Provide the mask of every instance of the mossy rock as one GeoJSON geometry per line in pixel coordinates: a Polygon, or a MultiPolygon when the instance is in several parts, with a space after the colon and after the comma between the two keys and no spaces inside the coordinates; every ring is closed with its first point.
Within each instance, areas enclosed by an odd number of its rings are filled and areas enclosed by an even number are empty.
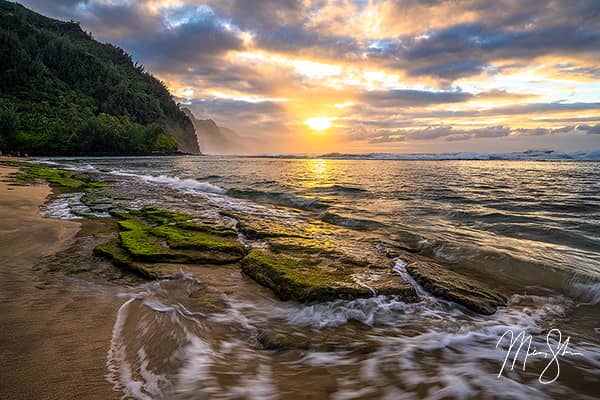
{"type": "Polygon", "coordinates": [[[92,189],[88,190],[83,194],[81,198],[81,202],[87,206],[91,211],[101,213],[106,213],[110,212],[117,207],[114,200],[111,195],[104,187],[100,189],[92,189]]]}
{"type": "Polygon", "coordinates": [[[220,236],[228,237],[237,238],[238,234],[234,229],[227,227],[210,225],[206,222],[188,221],[175,222],[175,226],[179,228],[191,231],[197,231],[202,232],[213,235],[220,236]]]}
{"type": "Polygon", "coordinates": [[[212,250],[243,256],[244,252],[244,248],[242,244],[235,239],[221,236],[213,235],[193,230],[183,229],[177,226],[167,225],[162,225],[151,229],[152,235],[165,238],[169,247],[173,249],[183,249],[212,250]]]}
{"type": "Polygon", "coordinates": [[[187,254],[175,254],[164,262],[142,261],[134,257],[126,250],[121,246],[118,239],[114,239],[106,243],[96,246],[94,250],[94,255],[109,259],[118,267],[126,269],[139,275],[147,279],[157,279],[169,277],[180,272],[182,264],[205,265],[218,265],[229,264],[239,259],[216,252],[195,252],[187,254]]]}
{"type": "Polygon", "coordinates": [[[320,258],[302,258],[292,257],[263,250],[252,250],[242,261],[242,271],[262,285],[271,288],[281,300],[293,300],[301,302],[326,301],[340,298],[345,299],[365,298],[380,294],[396,295],[408,301],[412,301],[417,297],[413,287],[408,283],[389,272],[387,279],[377,281],[374,287],[369,287],[356,281],[353,277],[353,269],[343,264],[320,258]],[[378,288],[384,289],[378,292],[378,288]]]}
{"type": "Polygon", "coordinates": [[[45,182],[53,186],[60,187],[66,190],[73,191],[80,191],[105,186],[100,182],[95,182],[87,174],[80,172],[29,164],[29,165],[21,168],[23,169],[12,176],[12,183],[19,185],[26,185],[45,182]]]}
{"type": "Polygon", "coordinates": [[[116,266],[127,269],[148,279],[157,279],[166,277],[178,271],[161,265],[146,264],[136,261],[130,257],[129,253],[120,246],[118,240],[114,239],[106,243],[98,245],[94,249],[94,255],[106,258],[112,261],[116,266]]]}
{"type": "Polygon", "coordinates": [[[283,237],[279,238],[272,238],[267,241],[270,249],[275,252],[279,253],[290,252],[295,252],[308,253],[322,255],[338,255],[340,254],[333,242],[325,240],[311,239],[295,237],[283,237]]]}
{"type": "MultiPolygon", "coordinates": [[[[173,220],[181,222],[192,217],[185,215],[152,208],[125,213],[116,211],[111,213],[118,221],[119,233],[118,245],[126,254],[128,259],[143,263],[205,264],[212,264],[219,265],[237,262],[243,257],[245,249],[241,243],[229,235],[215,235],[196,230],[184,229],[174,224],[173,220]]],[[[97,251],[101,252],[102,248],[97,251]]]]}
{"type": "Polygon", "coordinates": [[[303,229],[298,225],[285,225],[271,219],[259,218],[249,215],[243,215],[231,213],[224,213],[222,214],[238,221],[237,228],[243,234],[250,239],[256,239],[275,238],[288,237],[311,238],[312,234],[303,229]]]}
{"type": "Polygon", "coordinates": [[[183,259],[172,252],[168,247],[163,245],[160,239],[152,235],[146,230],[135,229],[137,230],[127,230],[119,232],[120,245],[134,258],[140,260],[154,262],[183,261],[183,259]]]}
{"type": "Polygon", "coordinates": [[[453,271],[446,266],[424,257],[412,256],[408,256],[406,264],[406,271],[426,290],[435,296],[449,300],[459,304],[475,312],[486,315],[490,315],[496,312],[497,307],[506,305],[507,299],[505,296],[498,292],[489,288],[481,282],[453,271]]]}
{"type": "Polygon", "coordinates": [[[303,257],[310,256],[318,256],[339,262],[352,267],[368,266],[370,262],[350,255],[341,249],[333,242],[329,240],[313,239],[294,237],[283,237],[266,239],[270,250],[276,253],[280,253],[303,257]]]}
{"type": "Polygon", "coordinates": [[[172,223],[179,222],[189,221],[192,217],[184,214],[165,210],[158,209],[153,207],[146,207],[140,210],[130,210],[131,214],[153,222],[160,225],[172,223]]]}
{"type": "Polygon", "coordinates": [[[159,225],[173,225],[182,230],[203,232],[212,235],[233,237],[237,238],[237,232],[231,227],[220,225],[218,221],[213,219],[193,217],[185,214],[171,211],[158,209],[154,207],[149,206],[138,210],[131,210],[129,213],[151,223],[159,225]]]}

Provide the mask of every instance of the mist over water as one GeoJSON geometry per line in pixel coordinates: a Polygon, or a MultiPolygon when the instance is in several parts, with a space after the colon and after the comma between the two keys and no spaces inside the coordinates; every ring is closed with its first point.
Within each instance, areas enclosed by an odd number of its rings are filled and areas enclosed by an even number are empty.
{"type": "MultiPolygon", "coordinates": [[[[281,302],[234,268],[208,269],[126,290],[115,323],[108,359],[109,377],[116,390],[135,398],[378,398],[514,398],[595,397],[600,376],[600,234],[600,163],[592,161],[472,160],[373,160],[212,157],[61,159],[53,162],[91,172],[135,196],[135,206],[153,204],[203,215],[233,210],[275,220],[288,225],[319,223],[332,229],[326,238],[349,252],[367,256],[397,245],[414,249],[509,294],[509,304],[491,316],[480,316],[432,296],[412,280],[423,300],[412,305],[387,296],[309,305],[281,302]],[[543,359],[532,360],[526,371],[516,369],[497,379],[507,345],[494,346],[506,328],[531,333],[538,348],[545,348],[545,332],[554,327],[571,336],[570,348],[583,356],[561,358],[562,377],[550,386],[536,381],[545,364],[543,359]],[[292,344],[283,351],[272,346],[273,336],[292,344]],[[210,292],[211,300],[191,295],[210,292]]],[[[68,208],[79,207],[73,195],[45,208],[45,214],[69,219],[68,208]]],[[[404,277],[402,259],[389,266],[404,277]]]]}

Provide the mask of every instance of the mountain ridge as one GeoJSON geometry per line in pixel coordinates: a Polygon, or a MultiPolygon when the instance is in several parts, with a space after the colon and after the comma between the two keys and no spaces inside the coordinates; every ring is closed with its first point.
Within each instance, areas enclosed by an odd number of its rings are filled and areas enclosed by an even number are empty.
{"type": "Polygon", "coordinates": [[[192,123],[176,104],[164,83],[154,77],[121,48],[96,41],[75,22],[66,22],[50,18],[34,12],[16,3],[0,0],[0,55],[3,61],[0,65],[0,149],[4,152],[21,152],[36,155],[65,155],[186,153],[201,154],[192,123]]]}
{"type": "Polygon", "coordinates": [[[192,123],[195,129],[199,144],[205,153],[231,154],[244,152],[250,138],[243,137],[233,130],[229,128],[218,126],[216,122],[212,119],[200,119],[196,118],[190,109],[182,107],[181,109],[188,117],[192,123]]]}

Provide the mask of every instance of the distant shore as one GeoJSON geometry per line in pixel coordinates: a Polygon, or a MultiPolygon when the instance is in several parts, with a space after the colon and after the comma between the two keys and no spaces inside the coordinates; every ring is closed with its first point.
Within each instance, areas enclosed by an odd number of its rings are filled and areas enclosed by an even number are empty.
{"type": "Polygon", "coordinates": [[[189,153],[176,151],[178,152],[158,152],[136,153],[102,153],[68,154],[37,154],[24,156],[4,155],[0,155],[0,160],[7,160],[20,161],[29,159],[33,157],[141,157],[156,156],[160,157],[165,156],[203,156],[203,153],[189,153]]]}

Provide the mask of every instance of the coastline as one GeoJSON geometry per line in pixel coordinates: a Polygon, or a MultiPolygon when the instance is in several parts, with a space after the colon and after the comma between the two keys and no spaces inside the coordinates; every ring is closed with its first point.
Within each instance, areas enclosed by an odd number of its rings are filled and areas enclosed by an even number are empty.
{"type": "Polygon", "coordinates": [[[52,192],[48,185],[12,186],[6,182],[6,176],[19,169],[0,166],[0,235],[3,239],[0,244],[0,312],[3,317],[0,321],[0,373],[2,380],[0,387],[0,397],[15,399],[46,398],[75,398],[104,399],[119,398],[105,378],[106,345],[110,340],[115,311],[119,301],[111,296],[101,296],[88,293],[60,277],[42,273],[34,268],[43,259],[67,248],[74,240],[81,227],[81,223],[56,219],[44,218],[39,214],[39,208],[52,192]]]}
{"type": "MultiPolygon", "coordinates": [[[[572,351],[585,355],[584,359],[565,358],[560,391],[588,394],[581,386],[589,377],[584,372],[595,366],[596,300],[560,289],[559,275],[539,269],[529,281],[529,266],[522,262],[512,266],[506,259],[494,265],[510,268],[505,274],[493,275],[483,264],[474,270],[431,252],[413,236],[379,237],[368,219],[352,219],[352,214],[320,214],[295,210],[293,202],[286,208],[239,200],[234,197],[205,195],[202,180],[168,176],[178,160],[147,165],[149,173],[165,175],[157,182],[145,179],[148,172],[135,170],[136,174],[110,174],[111,170],[135,166],[138,160],[99,161],[97,170],[79,165],[7,163],[24,170],[11,181],[23,186],[2,185],[1,218],[10,222],[1,233],[13,242],[0,247],[0,256],[10,261],[0,269],[0,311],[5,315],[0,334],[1,398],[168,398],[172,395],[189,398],[218,393],[231,397],[243,390],[258,397],[266,394],[253,383],[260,379],[268,383],[273,398],[283,392],[328,399],[333,391],[343,393],[337,382],[351,376],[370,394],[365,398],[381,398],[408,377],[401,374],[361,378],[362,365],[388,368],[391,355],[403,353],[400,362],[409,365],[427,393],[445,390],[449,397],[459,393],[429,380],[433,364],[423,361],[423,346],[432,346],[427,357],[441,367],[460,362],[482,398],[502,390],[505,382],[497,377],[505,348],[494,352],[499,330],[511,325],[528,333],[558,329],[573,337],[572,351]],[[306,378],[320,383],[309,388],[302,386],[306,378]],[[301,361],[317,355],[320,359],[308,365],[301,361]],[[538,290],[527,284],[544,282],[538,290]],[[323,371],[332,362],[337,368],[323,371]]],[[[342,205],[348,198],[358,201],[378,193],[361,178],[362,191],[353,183],[318,189],[316,193],[335,193],[342,205]]],[[[543,368],[543,360],[533,361],[514,380],[523,395],[543,368]]],[[[202,168],[190,169],[197,177],[205,176],[202,168]]],[[[541,334],[532,338],[541,349],[541,334]]]]}

